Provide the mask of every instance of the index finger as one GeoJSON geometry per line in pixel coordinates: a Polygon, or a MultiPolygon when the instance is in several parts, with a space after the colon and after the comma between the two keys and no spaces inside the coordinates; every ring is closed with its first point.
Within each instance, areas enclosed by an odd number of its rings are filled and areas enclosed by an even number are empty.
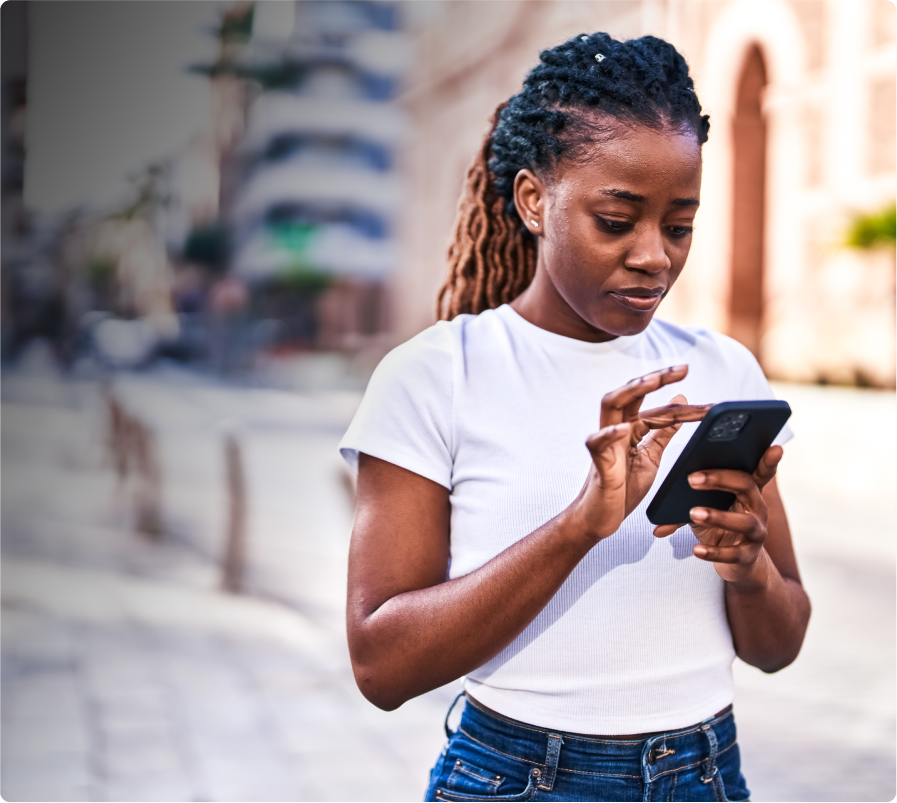
{"type": "Polygon", "coordinates": [[[602,427],[621,423],[635,418],[645,395],[671,383],[677,382],[684,378],[688,372],[688,365],[678,365],[652,372],[632,380],[622,387],[608,393],[602,398],[600,422],[602,427]]]}
{"type": "Polygon", "coordinates": [[[678,423],[699,421],[703,419],[713,404],[695,405],[673,403],[641,412],[638,417],[651,429],[663,428],[678,423]]]}

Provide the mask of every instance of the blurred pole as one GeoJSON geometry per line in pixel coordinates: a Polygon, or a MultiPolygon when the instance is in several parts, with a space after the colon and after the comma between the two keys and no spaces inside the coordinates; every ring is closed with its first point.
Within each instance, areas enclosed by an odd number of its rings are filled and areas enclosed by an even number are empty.
{"type": "Polygon", "coordinates": [[[152,540],[158,540],[162,533],[161,500],[161,474],[155,434],[149,428],[126,410],[109,385],[103,389],[108,415],[107,453],[115,469],[119,493],[131,474],[135,474],[134,489],[135,529],[152,540]]]}
{"type": "Polygon", "coordinates": [[[233,432],[228,432],[225,436],[225,456],[227,480],[228,518],[222,577],[222,586],[225,590],[236,593],[241,590],[245,565],[246,515],[246,501],[245,476],[240,445],[233,432]]]}
{"type": "Polygon", "coordinates": [[[155,435],[147,426],[133,417],[130,421],[131,435],[134,449],[138,478],[137,487],[135,492],[136,526],[138,531],[153,540],[159,540],[162,533],[161,518],[161,476],[157,454],[155,435]]]}

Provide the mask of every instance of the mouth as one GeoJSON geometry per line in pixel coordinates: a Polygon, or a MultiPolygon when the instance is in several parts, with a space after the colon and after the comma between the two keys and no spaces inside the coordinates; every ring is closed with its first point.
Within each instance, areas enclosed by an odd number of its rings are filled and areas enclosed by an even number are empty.
{"type": "Polygon", "coordinates": [[[640,312],[650,312],[656,309],[664,294],[664,288],[625,288],[618,291],[612,291],[608,294],[620,304],[628,309],[640,312]]]}

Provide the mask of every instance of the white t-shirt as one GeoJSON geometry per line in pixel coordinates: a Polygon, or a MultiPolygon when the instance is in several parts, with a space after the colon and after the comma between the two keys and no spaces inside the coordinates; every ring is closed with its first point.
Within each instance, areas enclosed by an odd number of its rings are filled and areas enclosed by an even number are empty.
{"type": "MultiPolygon", "coordinates": [[[[376,369],[360,407],[339,448],[356,471],[359,451],[378,457],[439,483],[451,492],[450,579],[472,572],[564,510],[580,492],[591,464],[584,440],[599,429],[602,395],[647,372],[687,362],[688,377],[647,396],[641,409],[661,406],[680,392],[693,404],[774,398],[762,371],[750,352],[736,341],[708,330],[684,329],[655,319],[643,333],[596,344],[567,338],[536,327],[507,306],[437,324],[390,352],[376,369]]],[[[667,447],[652,490],[614,535],[601,541],[585,557],[536,619],[500,654],[468,675],[464,687],[479,701],[501,714],[532,724],[572,732],[613,735],[674,729],[700,722],[732,702],[733,643],[725,612],[724,584],[711,564],[693,557],[694,534],[685,526],[666,539],[656,539],[644,510],[697,425],[685,424],[667,447]]],[[[782,444],[792,436],[786,427],[775,441],[782,444]]]]}

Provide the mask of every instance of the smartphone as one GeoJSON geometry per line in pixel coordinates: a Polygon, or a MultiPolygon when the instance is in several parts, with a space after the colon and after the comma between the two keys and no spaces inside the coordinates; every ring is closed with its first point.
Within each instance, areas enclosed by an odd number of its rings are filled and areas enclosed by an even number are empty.
{"type": "Polygon", "coordinates": [[[688,482],[688,475],[706,469],[731,469],[752,473],[791,414],[790,406],[782,400],[757,401],[725,402],[714,405],[707,413],[681,453],[647,508],[647,517],[654,525],[675,524],[687,524],[690,520],[689,510],[697,506],[728,510],[735,500],[735,494],[727,491],[693,489],[688,482]]]}

